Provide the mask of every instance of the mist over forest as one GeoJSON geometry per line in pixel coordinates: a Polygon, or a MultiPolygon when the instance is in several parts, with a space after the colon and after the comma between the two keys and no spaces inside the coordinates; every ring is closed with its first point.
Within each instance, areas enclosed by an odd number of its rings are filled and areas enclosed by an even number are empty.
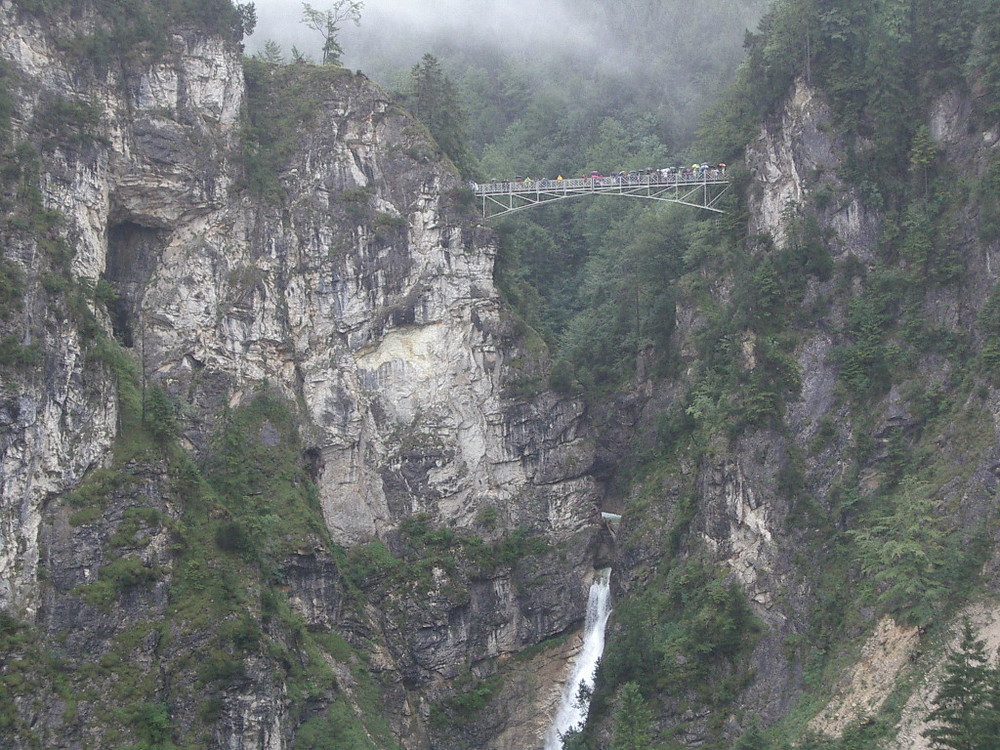
{"type": "MultiPolygon", "coordinates": [[[[720,105],[745,54],[744,41],[756,29],[769,0],[527,0],[433,1],[366,0],[359,25],[344,23],[338,37],[344,66],[373,78],[426,124],[443,151],[467,178],[479,181],[525,177],[553,177],[719,161],[731,158],[699,140],[699,124],[720,105]]],[[[633,231],[647,220],[649,236],[660,236],[669,215],[659,207],[587,203],[548,208],[497,223],[502,247],[497,279],[508,299],[559,357],[586,369],[595,322],[588,295],[604,296],[606,283],[636,285],[603,267],[615,264],[627,247],[646,242],[633,231]],[[597,292],[586,281],[592,277],[603,279],[597,292]]],[[[301,24],[302,4],[291,0],[257,1],[259,19],[255,35],[247,43],[248,54],[261,56],[268,41],[278,45],[284,62],[320,59],[320,35],[301,24]]],[[[630,369],[637,345],[631,332],[608,333],[607,367],[588,373],[597,381],[611,381],[630,369]]],[[[670,296],[658,284],[647,296],[668,305],[670,296]]]]}
{"type": "MultiPolygon", "coordinates": [[[[503,137],[510,125],[533,108],[543,107],[547,118],[589,113],[594,129],[608,116],[618,115],[621,121],[643,119],[642,130],[625,134],[636,142],[651,136],[673,152],[690,143],[699,118],[731,76],[742,56],[745,33],[755,28],[767,4],[766,0],[705,0],[696,3],[671,0],[488,0],[477,3],[460,0],[367,0],[359,27],[347,22],[340,33],[344,67],[360,70],[393,92],[406,92],[411,70],[427,52],[433,55],[459,91],[470,144],[478,158],[503,137]]],[[[255,34],[247,42],[248,54],[259,53],[266,41],[274,41],[288,58],[294,49],[311,59],[319,59],[320,37],[300,24],[302,4],[291,0],[260,0],[256,3],[259,20],[255,34]]],[[[506,159],[487,161],[487,171],[505,166],[506,159]]],[[[562,162],[553,166],[557,171],[584,166],[562,162]]]]}

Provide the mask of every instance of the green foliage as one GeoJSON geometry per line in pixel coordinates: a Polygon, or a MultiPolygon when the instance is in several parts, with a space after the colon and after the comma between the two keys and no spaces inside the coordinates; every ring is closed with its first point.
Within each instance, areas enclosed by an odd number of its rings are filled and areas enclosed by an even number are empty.
{"type": "Polygon", "coordinates": [[[430,724],[438,730],[459,727],[474,721],[502,686],[502,679],[499,675],[477,681],[469,672],[456,680],[457,693],[433,704],[431,708],[430,724]]]}
{"type": "Polygon", "coordinates": [[[286,198],[280,179],[283,170],[287,168],[301,143],[301,128],[307,127],[314,119],[320,103],[340,78],[350,73],[338,68],[301,65],[283,66],[257,58],[244,58],[244,73],[247,97],[246,119],[243,128],[243,136],[245,180],[250,191],[271,203],[281,205],[286,198]]]}
{"type": "Polygon", "coordinates": [[[404,217],[391,215],[383,212],[376,212],[372,224],[372,228],[374,232],[375,239],[384,242],[391,242],[395,240],[405,240],[407,230],[409,225],[407,221],[404,217]]]}
{"type": "Polygon", "coordinates": [[[161,703],[140,703],[132,708],[129,712],[132,724],[140,741],[132,750],[173,750],[175,746],[172,741],[172,723],[168,713],[168,707],[161,703]]]}
{"type": "Polygon", "coordinates": [[[303,2],[302,23],[320,34],[323,40],[322,53],[322,64],[327,65],[339,65],[343,51],[337,39],[342,22],[351,21],[356,25],[360,23],[360,17],[364,4],[363,0],[333,0],[330,7],[325,10],[318,10],[308,3],[303,2]]]}
{"type": "Polygon", "coordinates": [[[991,379],[995,384],[1000,376],[1000,336],[993,335],[989,338],[984,345],[980,355],[981,368],[985,375],[991,379]]]}
{"type": "Polygon", "coordinates": [[[221,687],[228,687],[243,682],[247,676],[245,663],[241,657],[226,650],[217,648],[212,650],[205,656],[199,669],[198,676],[202,685],[213,685],[221,687]]]}
{"type": "MultiPolygon", "coordinates": [[[[741,54],[738,47],[748,22],[756,18],[764,3],[741,0],[738,11],[726,0],[705,0],[696,6],[639,0],[630,0],[627,9],[610,3],[586,0],[573,6],[572,13],[618,43],[614,46],[616,58],[629,76],[608,67],[606,57],[595,53],[595,41],[584,44],[545,44],[503,55],[484,54],[483,45],[438,45],[434,48],[446,73],[454,79],[470,121],[471,148],[480,161],[484,177],[579,175],[596,168],[603,170],[668,166],[664,154],[677,155],[689,141],[699,116],[728,79],[741,54]]],[[[386,71],[382,78],[393,81],[395,71],[386,71]]]]}
{"type": "Polygon", "coordinates": [[[10,90],[13,77],[9,64],[5,61],[0,61],[0,149],[6,147],[9,141],[11,125],[11,118],[16,112],[10,90]]]}
{"type": "Polygon", "coordinates": [[[636,682],[626,682],[619,690],[617,707],[614,716],[614,734],[610,750],[649,750],[652,738],[652,714],[636,682]]]}
{"type": "Polygon", "coordinates": [[[74,589],[74,593],[79,596],[90,605],[107,611],[118,597],[127,593],[136,588],[150,588],[160,577],[162,573],[158,566],[145,564],[140,558],[131,555],[116,558],[102,567],[95,582],[78,586],[74,589]]]}
{"type": "Polygon", "coordinates": [[[732,698],[741,681],[740,657],[756,640],[760,628],[739,585],[727,581],[720,571],[704,561],[692,558],[682,561],[667,562],[668,571],[647,582],[641,593],[616,606],[616,628],[610,635],[602,661],[591,709],[597,717],[606,711],[612,695],[627,684],[634,684],[646,700],[658,695],[679,697],[692,692],[705,702],[721,704],[732,698]]]}
{"type": "Polygon", "coordinates": [[[163,388],[158,384],[147,385],[143,414],[144,424],[155,440],[164,443],[177,437],[180,431],[175,415],[174,407],[163,388]]]}
{"type": "Polygon", "coordinates": [[[101,122],[101,111],[98,105],[92,102],[59,98],[55,98],[50,100],[36,111],[33,125],[48,145],[76,146],[80,147],[95,143],[103,143],[102,138],[99,134],[101,122]]]}
{"type": "Polygon", "coordinates": [[[838,353],[840,368],[840,377],[852,395],[859,398],[881,393],[888,388],[890,378],[885,348],[883,343],[893,309],[891,299],[874,291],[863,297],[857,297],[850,300],[848,314],[848,329],[853,338],[853,343],[841,349],[838,353]]]}
{"type": "Polygon", "coordinates": [[[234,551],[239,550],[267,565],[273,564],[291,549],[299,545],[308,547],[323,528],[314,487],[308,479],[301,457],[301,445],[293,410],[280,398],[263,390],[245,407],[231,412],[214,442],[205,466],[206,474],[229,518],[218,526],[214,541],[223,549],[234,551]]]}
{"type": "MultiPolygon", "coordinates": [[[[59,46],[89,63],[98,71],[106,71],[115,59],[146,61],[158,59],[167,52],[170,31],[177,26],[197,26],[200,30],[236,41],[251,33],[256,23],[256,13],[252,2],[234,4],[229,0],[94,0],[93,5],[97,18],[89,33],[75,37],[57,39],[59,46]]],[[[73,12],[73,0],[18,0],[17,5],[25,12],[47,19],[73,12]]]]}
{"type": "Polygon", "coordinates": [[[348,581],[358,588],[363,588],[377,583],[396,570],[401,562],[379,541],[375,541],[365,545],[355,545],[348,550],[344,573],[348,581]]]}
{"type": "Polygon", "coordinates": [[[150,541],[146,532],[155,532],[165,525],[171,525],[158,508],[147,506],[132,506],[123,513],[121,522],[113,535],[107,540],[106,547],[112,550],[119,548],[128,548],[145,546],[150,541]]]}
{"type": "Polygon", "coordinates": [[[760,726],[759,721],[754,721],[740,736],[732,750],[771,750],[772,746],[766,737],[760,726]]]}
{"type": "Polygon", "coordinates": [[[922,178],[925,198],[929,190],[928,181],[928,175],[930,168],[936,163],[938,152],[937,147],[931,136],[929,128],[925,125],[921,125],[916,131],[913,137],[910,152],[910,161],[912,168],[919,171],[922,178]]]}
{"type": "Polygon", "coordinates": [[[115,380],[118,398],[120,433],[119,437],[124,439],[117,444],[120,453],[127,451],[141,452],[147,445],[143,420],[139,369],[130,354],[112,337],[101,335],[94,340],[88,354],[103,365],[115,380]]]}
{"type": "Polygon", "coordinates": [[[549,387],[557,393],[564,394],[571,394],[577,389],[578,385],[574,378],[574,370],[572,365],[565,359],[559,359],[552,366],[549,377],[549,387]]]}
{"type": "Polygon", "coordinates": [[[253,543],[241,524],[235,521],[228,521],[220,524],[215,533],[215,542],[219,549],[229,552],[244,553],[251,552],[253,548],[253,543]]]}
{"type": "Polygon", "coordinates": [[[25,695],[33,695],[42,689],[39,673],[44,669],[44,653],[39,646],[37,632],[26,622],[22,622],[9,611],[0,611],[0,736],[9,737],[23,736],[35,739],[27,722],[17,710],[18,701],[25,695]]]}
{"type": "Polygon", "coordinates": [[[996,0],[982,0],[979,23],[972,37],[970,54],[966,62],[966,74],[971,81],[973,90],[977,95],[976,99],[985,121],[993,125],[1000,117],[1000,41],[1000,3],[996,0]]]}
{"type": "MultiPolygon", "coordinates": [[[[685,269],[684,257],[689,248],[688,228],[679,211],[657,206],[632,209],[609,222],[584,228],[594,233],[593,245],[601,250],[591,255],[581,270],[582,282],[569,275],[561,284],[577,283],[569,309],[579,308],[580,312],[567,321],[559,346],[561,356],[575,367],[575,379],[591,394],[606,392],[634,372],[637,355],[648,349],[657,352],[663,365],[669,361],[670,341],[676,322],[676,281],[685,269]]],[[[536,282],[545,288],[545,277],[540,275],[536,282]]],[[[553,303],[564,304],[553,297],[553,303]]]]}
{"type": "Polygon", "coordinates": [[[272,65],[279,65],[284,63],[284,55],[280,46],[274,41],[269,39],[265,41],[262,50],[254,54],[254,58],[264,63],[272,65]]]}
{"type": "Polygon", "coordinates": [[[399,525],[400,550],[395,556],[381,542],[351,548],[347,553],[346,575],[358,588],[366,588],[384,581],[396,586],[430,586],[432,568],[439,568],[456,575],[460,561],[470,566],[480,575],[491,575],[501,568],[514,568],[535,557],[550,552],[550,546],[544,537],[525,529],[514,529],[491,544],[472,534],[460,533],[453,529],[434,526],[427,514],[416,514],[402,520],[399,525]]]}
{"type": "MultiPolygon", "coordinates": [[[[972,82],[973,89],[989,90],[999,81],[995,37],[989,33],[1000,17],[993,4],[964,0],[950,4],[917,0],[843,0],[834,4],[820,0],[779,0],[762,20],[759,32],[747,35],[747,58],[732,89],[720,101],[707,126],[705,141],[730,161],[752,139],[761,120],[788,91],[797,76],[828,93],[838,127],[851,136],[867,138],[874,147],[848,169],[849,179],[874,197],[899,196],[910,175],[926,195],[928,176],[932,170],[933,150],[926,137],[921,112],[925,103],[942,91],[972,82]]],[[[996,118],[988,103],[996,99],[985,96],[980,99],[985,116],[996,118]]]]}
{"type": "Polygon", "coordinates": [[[405,98],[406,103],[417,118],[424,123],[439,146],[463,174],[473,174],[475,169],[466,134],[466,117],[455,86],[442,69],[438,59],[429,53],[424,55],[420,63],[411,69],[411,90],[405,98]]]}
{"type": "Polygon", "coordinates": [[[14,371],[24,371],[38,366],[43,361],[43,353],[41,347],[37,344],[21,344],[17,337],[10,335],[5,335],[0,340],[0,368],[5,368],[14,371]]]}
{"type": "Polygon", "coordinates": [[[637,115],[638,121],[624,123],[619,118],[611,116],[604,118],[597,127],[596,140],[590,144],[586,151],[585,163],[595,168],[610,173],[617,170],[645,169],[653,165],[668,165],[671,159],[666,147],[657,136],[655,120],[649,112],[643,115],[637,115]]]}
{"type": "Polygon", "coordinates": [[[87,525],[102,517],[103,509],[98,506],[92,506],[77,511],[72,514],[69,519],[69,524],[74,527],[83,526],[87,525]]]}
{"type": "Polygon", "coordinates": [[[557,334],[565,325],[573,310],[574,287],[579,281],[581,259],[572,244],[563,244],[541,225],[529,221],[506,222],[500,226],[499,248],[494,268],[494,278],[499,290],[527,326],[536,331],[551,345],[555,343],[557,334]]]}
{"type": "Polygon", "coordinates": [[[992,154],[988,159],[986,167],[983,173],[975,183],[973,193],[979,212],[979,232],[980,240],[985,243],[990,243],[1000,238],[1000,204],[995,197],[1000,194],[1000,155],[992,154]]]}
{"type": "Polygon", "coordinates": [[[869,594],[879,607],[906,621],[921,624],[933,620],[951,597],[958,595],[953,582],[968,579],[960,576],[959,570],[973,568],[978,554],[977,545],[961,538],[949,522],[934,497],[929,484],[911,475],[901,481],[898,490],[883,503],[883,508],[873,513],[848,534],[857,545],[860,569],[875,585],[869,594]]]}
{"type": "Polygon", "coordinates": [[[399,532],[407,541],[418,546],[443,551],[447,551],[458,545],[459,537],[453,529],[436,527],[431,525],[430,517],[425,514],[417,514],[403,519],[399,525],[399,532]]]}
{"type": "Polygon", "coordinates": [[[463,539],[463,547],[470,560],[482,570],[490,573],[503,568],[514,568],[533,557],[542,555],[550,551],[550,546],[545,538],[522,528],[518,528],[506,534],[497,542],[492,545],[482,544],[477,536],[463,539]]]}
{"type": "Polygon", "coordinates": [[[66,496],[66,500],[72,507],[81,508],[102,507],[111,493],[126,485],[127,477],[117,470],[102,468],[98,468],[88,473],[85,479],[80,486],[66,496]]]}
{"type": "MultiPolygon", "coordinates": [[[[356,651],[332,634],[310,634],[289,606],[274,559],[261,554],[260,537],[252,537],[253,549],[218,550],[213,540],[231,541],[232,524],[244,524],[252,510],[229,504],[244,499],[231,494],[220,496],[183,455],[173,450],[169,439],[149,455],[118,449],[114,468],[95,470],[68,500],[77,508],[70,523],[83,524],[98,520],[108,505],[129,502],[113,534],[104,541],[104,563],[93,581],[70,592],[97,609],[110,610],[118,602],[141,602],[153,586],[170,598],[166,611],[151,606],[146,621],[143,606],[121,608],[127,620],[139,618],[134,627],[107,635],[112,644],[62,666],[50,664],[49,657],[32,649],[29,631],[0,618],[0,662],[0,733],[28,731],[10,696],[27,692],[44,700],[56,695],[67,707],[64,719],[72,723],[77,704],[87,707],[88,729],[102,746],[156,749],[205,746],[224,705],[223,693],[254,678],[247,663],[267,664],[286,691],[290,716],[311,716],[336,699],[331,721],[307,722],[301,747],[396,747],[386,723],[379,718],[381,707],[378,688],[356,651]],[[172,477],[174,494],[167,502],[184,513],[180,521],[169,519],[159,508],[135,503],[134,470],[142,477],[172,477]],[[166,526],[173,544],[169,569],[145,561],[135,553],[166,526]],[[187,701],[193,680],[203,704],[194,722],[176,723],[170,708],[181,695],[187,701]],[[352,674],[352,699],[336,698],[329,658],[341,659],[352,674]],[[150,647],[172,679],[164,683],[155,672],[133,666],[137,652],[147,655],[150,647]],[[108,690],[93,691],[98,682],[108,690]],[[170,646],[174,638],[184,647],[170,646]]],[[[310,479],[296,466],[301,452],[291,411],[279,399],[264,394],[231,416],[231,424],[249,440],[247,464],[258,470],[242,485],[227,477],[226,488],[265,492],[281,503],[274,513],[280,523],[269,532],[280,543],[284,534],[299,550],[324,533],[310,479]]],[[[240,443],[227,442],[222,432],[223,458],[235,460],[240,443]]]]}
{"type": "Polygon", "coordinates": [[[979,750],[993,746],[1000,735],[1000,666],[989,666],[984,641],[977,639],[969,620],[964,620],[959,646],[949,654],[944,666],[944,677],[932,702],[933,708],[926,718],[930,726],[922,734],[932,742],[932,747],[944,750],[979,750]]]}
{"type": "Polygon", "coordinates": [[[294,750],[376,750],[376,747],[368,737],[364,726],[353,712],[345,699],[341,698],[330,705],[326,712],[308,719],[299,726],[295,734],[294,750]]]}

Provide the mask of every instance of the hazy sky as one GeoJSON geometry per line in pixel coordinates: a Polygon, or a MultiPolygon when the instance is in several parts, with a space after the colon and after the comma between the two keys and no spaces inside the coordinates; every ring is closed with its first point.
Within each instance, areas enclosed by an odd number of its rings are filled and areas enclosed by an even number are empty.
{"type": "MultiPolygon", "coordinates": [[[[384,59],[399,58],[393,52],[408,53],[412,58],[398,60],[403,65],[414,65],[426,48],[427,38],[446,36],[469,43],[507,47],[518,53],[555,45],[588,49],[600,44],[607,48],[606,30],[599,27],[577,0],[366,0],[359,29],[348,23],[339,37],[345,52],[343,61],[346,67],[364,69],[366,60],[377,54],[384,59]],[[390,38],[393,49],[384,49],[390,38]]],[[[268,39],[277,42],[287,54],[293,45],[315,59],[319,57],[320,43],[319,35],[301,26],[302,4],[300,0],[255,0],[258,16],[257,31],[247,43],[248,50],[253,53],[268,39]]],[[[311,5],[321,10],[331,6],[326,0],[315,0],[311,5]]],[[[695,0],[662,0],[690,6],[695,0]]],[[[757,22],[755,16],[746,18],[746,25],[751,27],[757,22]]],[[[734,11],[747,3],[733,0],[734,11]]],[[[620,0],[626,13],[630,0],[620,0]]],[[[625,49],[629,40],[620,40],[625,49]]]]}
{"type": "MultiPolygon", "coordinates": [[[[690,128],[712,92],[718,90],[741,57],[745,29],[755,28],[766,0],[616,0],[365,0],[360,27],[347,22],[339,34],[345,68],[362,71],[391,91],[405,88],[408,72],[427,51],[451,65],[475,66],[475,54],[482,51],[482,69],[495,69],[501,59],[512,62],[521,76],[536,73],[535,86],[554,86],[552,94],[572,94],[560,88],[563,68],[578,79],[593,76],[620,82],[621,92],[664,91],[663,96],[649,106],[671,108],[682,128],[690,128]]],[[[257,31],[246,43],[249,54],[259,50],[267,39],[277,42],[288,60],[293,46],[316,62],[321,56],[321,35],[302,26],[302,0],[255,0],[258,17],[257,31]]],[[[333,0],[312,0],[311,5],[321,11],[331,7],[333,0]]],[[[461,81],[461,71],[453,68],[448,74],[461,81]]]]}
{"type": "MultiPolygon", "coordinates": [[[[533,44],[551,44],[556,40],[579,44],[594,43],[594,31],[568,10],[564,0],[366,0],[360,28],[347,23],[340,36],[345,51],[344,62],[348,67],[364,67],[364,58],[375,37],[384,39],[384,32],[392,29],[401,44],[439,34],[492,45],[512,45],[520,49],[533,44]]],[[[255,0],[258,17],[257,31],[247,43],[248,50],[254,52],[267,38],[276,41],[287,53],[293,44],[305,53],[318,58],[321,44],[318,34],[301,26],[302,4],[300,0],[255,0]]],[[[316,0],[312,5],[321,10],[331,6],[321,0],[316,0]]]]}

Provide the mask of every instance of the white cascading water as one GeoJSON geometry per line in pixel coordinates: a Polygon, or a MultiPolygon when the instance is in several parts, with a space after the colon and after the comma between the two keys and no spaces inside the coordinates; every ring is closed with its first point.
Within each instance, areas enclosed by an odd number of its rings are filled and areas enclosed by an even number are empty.
{"type": "Polygon", "coordinates": [[[605,646],[605,629],[611,611],[610,602],[610,568],[597,571],[590,589],[584,627],[583,644],[573,663],[570,677],[565,686],[555,718],[546,735],[544,750],[562,750],[562,736],[568,731],[579,727],[586,719],[590,702],[582,706],[578,700],[580,686],[584,684],[589,692],[594,686],[594,675],[605,646]]]}

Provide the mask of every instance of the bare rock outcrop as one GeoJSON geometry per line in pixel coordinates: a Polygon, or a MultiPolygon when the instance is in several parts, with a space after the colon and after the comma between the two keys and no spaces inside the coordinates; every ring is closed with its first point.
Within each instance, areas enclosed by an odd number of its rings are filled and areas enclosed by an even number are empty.
{"type": "MultiPolygon", "coordinates": [[[[461,180],[423,128],[362,75],[313,65],[264,71],[263,90],[293,86],[310,106],[278,136],[295,145],[269,163],[269,191],[257,188],[247,126],[250,108],[276,106],[266,93],[251,101],[237,43],[193,28],[172,31],[161,50],[138,50],[102,67],[67,43],[104,28],[106,21],[90,6],[42,20],[9,0],[0,0],[0,60],[11,101],[10,143],[34,154],[37,172],[2,185],[7,198],[28,184],[33,192],[5,237],[3,271],[23,285],[23,304],[0,319],[3,330],[32,367],[5,369],[0,388],[0,608],[58,634],[77,628],[67,659],[98,659],[140,619],[156,619],[166,611],[173,559],[166,526],[182,502],[164,480],[150,479],[147,498],[164,520],[127,564],[156,571],[156,584],[122,611],[96,613],[81,603],[82,592],[110,562],[102,554],[136,496],[122,496],[72,523],[64,498],[90,471],[111,466],[123,413],[118,386],[133,369],[143,387],[163,387],[174,407],[184,449],[196,461],[229,411],[249,402],[264,388],[297,405],[298,430],[332,544],[396,543],[400,521],[418,515],[432,524],[500,539],[514,528],[532,532],[551,546],[547,568],[511,564],[445,575],[427,601],[405,602],[372,585],[370,608],[345,614],[345,583],[327,549],[302,550],[281,569],[288,598],[310,629],[340,631],[371,644],[395,729],[411,748],[426,747],[429,705],[452,692],[451,680],[470,663],[482,679],[496,674],[515,653],[580,624],[593,562],[598,485],[591,473],[595,452],[582,402],[543,391],[526,399],[513,387],[526,370],[537,376],[547,364],[527,347],[492,283],[496,239],[468,207],[461,180]]],[[[264,657],[247,666],[247,682],[217,706],[217,744],[229,747],[288,748],[295,730],[284,688],[264,657]]],[[[516,712],[542,712],[551,697],[516,691],[475,734],[483,742],[517,724],[516,712]]],[[[159,665],[195,641],[163,646],[154,640],[139,650],[160,680],[159,665]]],[[[170,705],[174,721],[189,726],[197,708],[170,705]]]]}

